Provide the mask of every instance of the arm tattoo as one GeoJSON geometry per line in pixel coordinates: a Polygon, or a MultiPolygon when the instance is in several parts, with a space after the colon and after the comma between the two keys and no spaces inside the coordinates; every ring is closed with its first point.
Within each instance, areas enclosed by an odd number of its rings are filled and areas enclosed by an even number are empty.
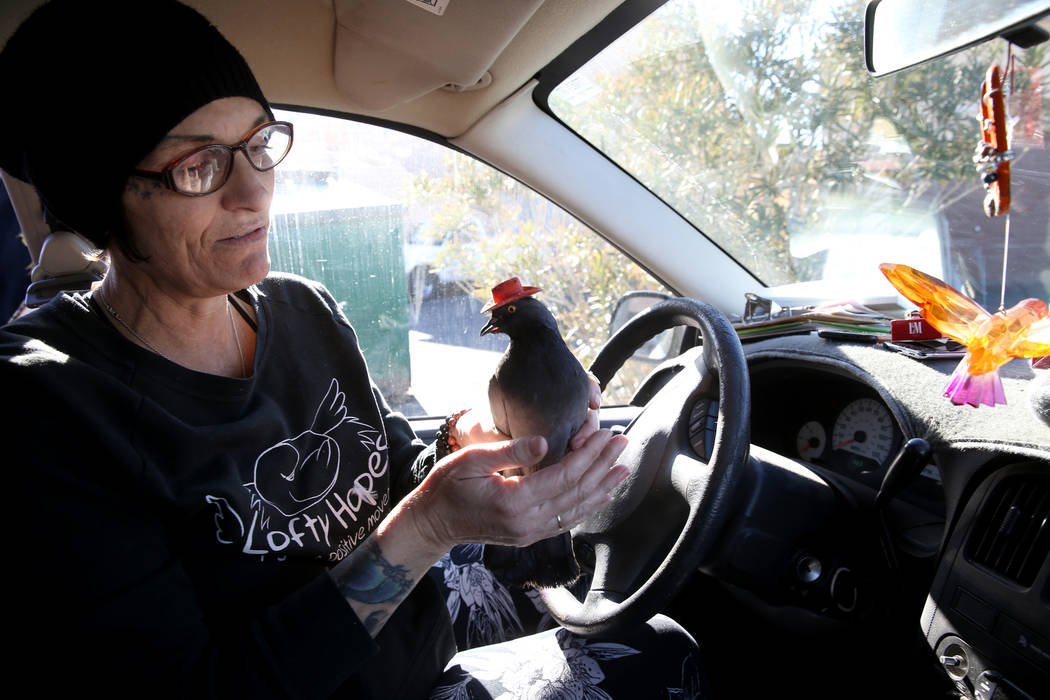
{"type": "Polygon", "coordinates": [[[371,604],[386,602],[396,598],[410,590],[412,583],[408,578],[404,567],[393,565],[384,558],[378,545],[369,540],[364,543],[361,552],[347,571],[340,579],[340,588],[345,596],[358,601],[371,604]]]}
{"type": "Polygon", "coordinates": [[[365,628],[371,632],[376,631],[383,625],[388,617],[386,613],[377,610],[369,615],[364,622],[365,628]]]}
{"type": "Polygon", "coordinates": [[[384,558],[378,544],[371,540],[366,540],[359,551],[347,561],[348,567],[334,578],[341,592],[347,599],[370,605],[377,605],[378,609],[368,615],[364,622],[370,634],[378,631],[400,601],[413,588],[413,583],[404,567],[392,564],[384,558]]]}

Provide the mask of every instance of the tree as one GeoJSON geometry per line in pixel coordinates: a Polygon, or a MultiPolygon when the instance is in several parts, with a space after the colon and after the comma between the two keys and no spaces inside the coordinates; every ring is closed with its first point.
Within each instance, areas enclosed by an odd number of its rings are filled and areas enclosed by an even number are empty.
{"type": "MultiPolygon", "coordinates": [[[[609,316],[621,294],[632,289],[661,289],[661,285],[594,232],[547,200],[487,166],[459,154],[449,154],[452,163],[447,178],[420,174],[414,182],[415,200],[443,202],[427,221],[422,235],[445,241],[436,263],[456,272],[467,290],[483,300],[489,297],[491,286],[516,275],[523,283],[543,288],[541,299],[557,317],[562,335],[578,359],[586,366],[594,359],[609,330],[609,316]]],[[[616,385],[605,390],[608,401],[629,400],[628,389],[646,368],[628,368],[616,385]]]]}
{"type": "MultiPolygon", "coordinates": [[[[829,225],[829,207],[843,199],[862,200],[874,209],[940,214],[964,197],[979,197],[982,189],[970,160],[977,138],[977,93],[986,68],[1004,49],[994,42],[887,78],[871,79],[863,63],[863,1],[849,0],[828,4],[791,0],[728,0],[718,3],[670,2],[551,93],[551,109],[591,142],[665,199],[767,284],[776,285],[819,277],[825,273],[820,255],[791,254],[798,233],[829,225]]],[[[584,360],[591,358],[615,298],[633,288],[653,288],[653,282],[608,246],[595,248],[595,237],[576,222],[522,188],[462,158],[452,179],[419,179],[419,189],[446,193],[446,206],[433,222],[435,234],[456,229],[462,244],[445,248],[441,262],[470,272],[484,297],[490,284],[514,274],[547,289],[545,301],[556,309],[567,337],[584,360]]],[[[1046,73],[1046,49],[1024,51],[1017,90],[1046,73]]]]}

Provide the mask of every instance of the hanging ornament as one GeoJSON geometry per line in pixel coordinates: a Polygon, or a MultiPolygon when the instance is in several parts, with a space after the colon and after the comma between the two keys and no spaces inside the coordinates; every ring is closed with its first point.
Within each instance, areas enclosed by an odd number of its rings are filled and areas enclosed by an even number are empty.
{"type": "Polygon", "coordinates": [[[998,367],[1015,358],[1034,358],[1050,355],[1050,313],[1045,302],[1033,298],[1025,299],[1009,309],[990,314],[977,303],[937,278],[903,264],[881,263],[880,269],[898,291],[918,307],[923,319],[945,336],[966,345],[967,351],[952,375],[944,393],[956,405],[968,404],[977,407],[982,404],[992,406],[1006,402],[998,367]]]}
{"type": "MultiPolygon", "coordinates": [[[[978,118],[980,125],[980,140],[973,158],[978,174],[985,189],[984,210],[988,217],[1007,215],[1010,207],[1010,162],[1014,157],[1014,152],[1009,148],[1005,100],[1002,74],[999,66],[994,64],[988,70],[981,88],[980,111],[978,118]]],[[[1013,62],[1010,58],[1007,65],[1013,62]]]]}

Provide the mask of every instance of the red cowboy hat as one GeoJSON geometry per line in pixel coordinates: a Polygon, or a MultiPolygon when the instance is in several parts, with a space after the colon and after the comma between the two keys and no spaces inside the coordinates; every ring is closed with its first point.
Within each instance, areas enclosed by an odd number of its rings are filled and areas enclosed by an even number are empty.
{"type": "Polygon", "coordinates": [[[485,313],[514,301],[530,296],[543,290],[539,287],[523,286],[517,277],[513,277],[492,288],[491,300],[483,306],[480,313],[485,313]]]}

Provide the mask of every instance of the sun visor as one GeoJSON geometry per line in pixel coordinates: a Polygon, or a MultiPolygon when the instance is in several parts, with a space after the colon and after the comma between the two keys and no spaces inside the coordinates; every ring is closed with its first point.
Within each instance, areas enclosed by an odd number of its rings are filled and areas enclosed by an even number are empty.
{"type": "Polygon", "coordinates": [[[381,111],[447,86],[455,90],[469,89],[485,81],[489,68],[544,0],[335,0],[336,24],[334,77],[339,90],[356,105],[367,110],[381,111]]]}

